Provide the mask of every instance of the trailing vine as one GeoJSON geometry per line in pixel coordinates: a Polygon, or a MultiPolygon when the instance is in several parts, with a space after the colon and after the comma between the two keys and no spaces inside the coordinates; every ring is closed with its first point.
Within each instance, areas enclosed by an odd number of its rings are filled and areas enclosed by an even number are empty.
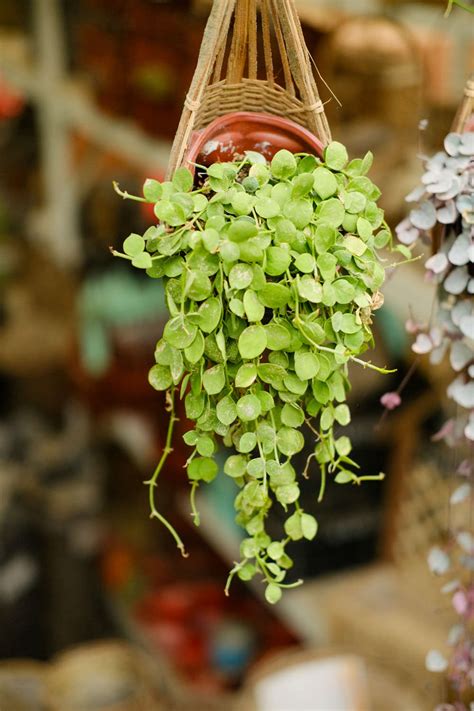
{"type": "MultiPolygon", "coordinates": [[[[406,245],[412,246],[420,240],[435,245],[434,252],[425,264],[427,280],[435,285],[437,290],[437,307],[429,324],[421,324],[410,318],[408,329],[414,336],[413,351],[420,356],[428,354],[433,365],[438,365],[448,359],[454,377],[447,390],[448,398],[452,401],[454,412],[435,438],[455,449],[461,459],[456,470],[457,485],[450,497],[450,505],[457,506],[470,500],[471,513],[466,513],[466,525],[450,532],[446,545],[433,547],[427,560],[432,571],[440,577],[452,572],[457,576],[444,584],[442,590],[449,596],[458,618],[447,639],[452,651],[449,661],[440,650],[431,650],[427,657],[427,667],[433,672],[445,672],[459,698],[458,703],[441,705],[438,711],[468,711],[462,699],[463,694],[474,686],[474,647],[473,634],[474,612],[474,538],[472,526],[474,463],[474,234],[474,133],[450,133],[445,138],[444,149],[426,161],[421,184],[406,199],[417,204],[397,229],[398,238],[406,245]]],[[[399,393],[386,393],[384,404],[392,409],[401,403],[399,393]]]]}
{"type": "MultiPolygon", "coordinates": [[[[247,532],[240,548],[241,558],[230,571],[226,592],[234,576],[250,581],[258,572],[266,584],[265,597],[273,604],[281,598],[282,589],[300,584],[284,582],[292,561],[286,551],[287,542],[316,537],[317,518],[300,507],[299,476],[320,479],[315,488],[320,502],[330,479],[337,483],[358,485],[367,480],[382,479],[384,475],[363,473],[351,456],[351,440],[340,431],[352,418],[345,398],[349,389],[348,366],[350,362],[384,373],[391,372],[359,357],[373,344],[372,314],[384,302],[379,291],[386,273],[380,251],[391,244],[391,235],[377,202],[381,192],[366,175],[372,163],[372,155],[349,161],[344,145],[334,142],[328,145],[322,158],[280,150],[269,163],[262,155],[250,151],[236,161],[197,167],[196,179],[187,168],[178,168],[171,181],[146,180],[142,196],[132,196],[116,187],[122,197],[153,204],[158,223],[141,235],[132,234],[124,241],[123,252],[113,252],[155,279],[163,279],[170,317],[155,350],[155,361],[148,378],[154,389],[176,393],[184,402],[186,415],[195,425],[183,437],[191,451],[187,464],[193,521],[200,524],[195,502],[196,489],[219,475],[215,456],[220,440],[229,451],[223,473],[234,480],[239,490],[235,500],[236,520],[247,532]],[[288,513],[280,539],[272,540],[266,530],[266,518],[272,505],[280,505],[288,513]],[[307,430],[315,443],[302,474],[295,470],[291,459],[303,449],[307,430]]],[[[151,514],[164,522],[184,552],[180,537],[156,510],[155,484],[171,446],[170,430],[162,459],[149,482],[151,514]]],[[[408,260],[411,252],[402,245],[395,248],[408,260]]],[[[175,417],[173,393],[170,400],[171,425],[175,417]]]]}

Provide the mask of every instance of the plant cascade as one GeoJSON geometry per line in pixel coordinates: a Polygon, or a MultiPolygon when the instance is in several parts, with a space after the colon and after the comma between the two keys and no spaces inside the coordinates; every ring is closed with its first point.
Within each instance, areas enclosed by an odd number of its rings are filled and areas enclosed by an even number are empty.
{"type": "MultiPolygon", "coordinates": [[[[372,163],[372,154],[349,162],[345,146],[335,141],[326,146],[323,158],[280,150],[269,163],[263,155],[248,151],[241,159],[199,168],[198,178],[182,166],[168,182],[146,180],[141,198],[115,188],[123,197],[153,204],[158,223],[141,235],[131,234],[124,242],[123,253],[113,252],[156,279],[163,279],[170,317],[155,350],[155,361],[148,378],[155,390],[168,391],[169,427],[164,453],[149,483],[151,515],[167,526],[184,554],[183,542],[155,505],[155,485],[171,446],[176,396],[184,400],[186,416],[195,426],[183,438],[192,449],[187,464],[194,522],[200,524],[194,496],[199,485],[212,481],[219,473],[215,456],[220,439],[229,450],[223,471],[240,488],[235,500],[236,520],[248,534],[241,544],[241,559],[230,572],[226,592],[234,575],[248,581],[258,573],[264,578],[266,600],[275,604],[288,584],[284,580],[292,562],[285,549],[287,542],[315,538],[317,519],[300,507],[299,477],[315,477],[318,502],[322,499],[329,476],[339,484],[360,484],[363,480],[383,478],[383,474],[363,475],[351,457],[351,441],[340,431],[352,418],[345,398],[349,388],[348,365],[352,362],[382,372],[388,372],[359,357],[373,343],[372,314],[383,302],[379,291],[386,273],[380,251],[391,243],[391,235],[377,202],[381,192],[366,175],[372,163]],[[267,514],[272,506],[281,505],[287,514],[281,539],[272,541],[265,528],[267,514]],[[306,432],[314,444],[303,472],[297,472],[291,460],[304,448],[306,432]]],[[[396,249],[409,258],[409,251],[402,244],[396,249]]]]}

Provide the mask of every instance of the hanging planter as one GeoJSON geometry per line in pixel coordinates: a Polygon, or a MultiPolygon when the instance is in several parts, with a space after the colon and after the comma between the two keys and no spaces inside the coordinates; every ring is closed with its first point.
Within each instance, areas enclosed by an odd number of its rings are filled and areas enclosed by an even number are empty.
{"type": "Polygon", "coordinates": [[[229,452],[221,475],[231,477],[239,489],[235,502],[237,521],[248,535],[241,543],[241,559],[231,571],[226,589],[235,574],[247,581],[259,573],[266,584],[265,598],[273,604],[280,599],[291,560],[286,551],[287,542],[314,538],[318,529],[314,512],[303,511],[299,503],[301,477],[314,477],[316,498],[321,501],[329,478],[342,485],[383,478],[383,474],[361,472],[351,457],[351,442],[341,429],[352,419],[346,400],[349,363],[388,372],[360,358],[373,342],[372,314],[383,302],[380,292],[386,269],[379,252],[392,241],[377,201],[381,193],[366,175],[372,163],[372,154],[350,161],[343,145],[331,140],[292,0],[261,1],[266,80],[257,79],[256,54],[257,13],[255,0],[214,2],[195,76],[173,148],[168,181],[146,180],[142,197],[131,198],[153,204],[158,222],[143,235],[129,235],[120,255],[153,278],[164,279],[170,317],[155,351],[155,363],[148,376],[154,389],[167,391],[170,422],[164,454],[148,484],[152,516],[166,525],[184,554],[183,541],[155,506],[155,487],[171,448],[176,398],[183,398],[187,416],[194,426],[183,438],[191,449],[187,466],[194,523],[200,524],[194,498],[198,487],[219,475],[215,454],[221,441],[229,452]],[[270,41],[270,18],[281,54],[286,85],[278,87],[273,76],[270,41]],[[281,535],[272,541],[266,530],[266,519],[271,506],[282,506],[287,515],[281,535]],[[295,470],[291,460],[305,445],[306,426],[314,445],[303,472],[295,470]],[[239,133],[244,142],[222,162],[223,147],[239,133]],[[267,137],[272,133],[272,146],[262,146],[250,134],[262,129],[267,137]],[[199,157],[199,180],[186,168],[199,157]],[[235,109],[259,109],[253,117],[235,109]],[[227,35],[235,11],[229,52],[227,35]],[[205,146],[216,139],[216,155],[205,146]],[[291,150],[281,145],[291,140],[291,150]]]}

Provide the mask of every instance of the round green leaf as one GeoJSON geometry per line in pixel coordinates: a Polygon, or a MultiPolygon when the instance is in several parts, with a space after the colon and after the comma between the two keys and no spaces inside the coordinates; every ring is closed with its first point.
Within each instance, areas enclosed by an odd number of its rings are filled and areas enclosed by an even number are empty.
{"type": "Polygon", "coordinates": [[[288,403],[283,406],[281,413],[281,420],[282,424],[287,426],[291,428],[299,428],[303,423],[305,419],[304,411],[297,404],[293,403],[288,403]]]}
{"type": "Polygon", "coordinates": [[[184,349],[191,345],[196,337],[197,327],[188,319],[180,314],[169,321],[167,323],[164,330],[163,337],[169,344],[179,349],[184,349]]]}
{"type": "Polygon", "coordinates": [[[301,273],[309,274],[313,272],[316,266],[314,257],[309,253],[304,253],[297,256],[294,261],[295,266],[301,273]]]}
{"type": "Polygon", "coordinates": [[[249,359],[258,357],[264,351],[267,346],[267,336],[264,327],[257,325],[246,327],[239,337],[238,346],[242,358],[249,359]]]}
{"type": "Polygon", "coordinates": [[[281,599],[282,595],[282,590],[277,584],[273,583],[269,583],[265,590],[265,597],[266,601],[270,604],[276,604],[281,599]]]}
{"type": "Polygon", "coordinates": [[[231,455],[226,461],[224,467],[224,473],[233,478],[239,478],[243,476],[246,472],[247,464],[247,459],[239,455],[231,455]]]}
{"type": "Polygon", "coordinates": [[[314,171],[313,178],[313,182],[314,188],[318,195],[324,200],[332,196],[337,192],[338,186],[337,180],[331,171],[323,167],[319,167],[314,171]]]}
{"type": "Polygon", "coordinates": [[[143,194],[146,200],[151,203],[155,203],[161,198],[163,190],[162,189],[162,185],[157,180],[151,179],[146,179],[143,188],[143,194]]]}
{"type": "Polygon", "coordinates": [[[289,348],[291,344],[291,336],[289,330],[284,326],[277,323],[269,323],[264,327],[267,335],[267,346],[271,351],[285,350],[289,348]]]}
{"type": "Polygon", "coordinates": [[[251,363],[244,363],[239,369],[236,374],[235,379],[235,383],[236,387],[241,388],[246,388],[253,384],[257,376],[257,368],[255,364],[251,363]]]}
{"type": "Polygon", "coordinates": [[[271,162],[271,171],[274,177],[278,179],[283,180],[290,178],[295,174],[297,166],[296,160],[293,154],[286,149],[282,149],[276,153],[271,162]]]}
{"type": "Polygon", "coordinates": [[[228,231],[228,237],[231,241],[239,243],[243,242],[257,235],[258,231],[255,221],[245,217],[241,217],[234,221],[233,221],[228,231]]]}
{"type": "Polygon", "coordinates": [[[263,197],[257,199],[255,203],[255,209],[258,215],[266,219],[274,217],[280,214],[281,207],[278,202],[269,197],[263,197]]]}
{"type": "Polygon", "coordinates": [[[259,399],[254,395],[249,394],[244,396],[237,401],[237,413],[240,420],[246,422],[255,420],[262,414],[262,408],[259,399]]]}
{"type": "Polygon", "coordinates": [[[251,195],[246,192],[237,192],[233,197],[231,203],[233,209],[237,215],[241,216],[248,215],[252,210],[255,204],[255,198],[251,195]]]}
{"type": "Polygon", "coordinates": [[[324,160],[328,168],[338,171],[342,170],[348,162],[348,157],[347,150],[344,145],[336,141],[332,141],[326,148],[324,152],[324,160]]]}
{"type": "Polygon", "coordinates": [[[283,209],[283,214],[294,224],[296,228],[302,230],[310,223],[314,215],[313,205],[311,201],[303,198],[289,200],[285,205],[283,209]]]}
{"type": "Polygon", "coordinates": [[[332,280],[335,276],[337,264],[337,258],[333,254],[329,253],[323,253],[318,256],[317,261],[317,266],[320,273],[324,280],[332,280]]]}
{"type": "Polygon", "coordinates": [[[327,224],[331,227],[336,228],[342,225],[345,215],[345,209],[343,203],[337,198],[330,198],[327,200],[319,204],[317,211],[317,218],[319,222],[327,224]]]}
{"type": "Polygon", "coordinates": [[[305,275],[297,280],[297,287],[299,295],[303,298],[313,303],[319,303],[322,301],[323,293],[323,286],[310,275],[305,275]]]}
{"type": "Polygon", "coordinates": [[[195,458],[190,461],[187,468],[188,478],[192,481],[203,481],[207,483],[211,482],[216,477],[218,470],[218,465],[213,459],[206,457],[199,458],[195,458]]]}
{"type": "Polygon", "coordinates": [[[332,286],[333,286],[337,302],[337,303],[342,304],[347,304],[351,303],[355,296],[355,288],[347,279],[341,278],[333,282],[332,286]]]}
{"type": "Polygon", "coordinates": [[[263,319],[265,312],[265,308],[254,291],[249,288],[245,293],[243,299],[243,305],[247,318],[249,322],[259,322],[263,319]]]}
{"type": "Polygon", "coordinates": [[[226,377],[224,366],[219,364],[205,371],[202,378],[203,386],[207,393],[211,395],[218,394],[225,387],[226,377]]]}
{"type": "Polygon", "coordinates": [[[273,283],[267,283],[263,288],[258,291],[259,298],[265,307],[276,309],[287,305],[291,297],[291,293],[288,287],[281,284],[273,283]]]}
{"type": "Polygon", "coordinates": [[[204,352],[205,342],[202,333],[198,329],[196,336],[194,340],[190,346],[184,349],[184,353],[187,360],[190,364],[194,364],[198,362],[201,358],[204,352]]]}
{"type": "Polygon", "coordinates": [[[339,405],[335,408],[334,415],[335,419],[340,425],[345,426],[349,424],[351,419],[349,407],[344,403],[339,405]]]}
{"type": "Polygon", "coordinates": [[[237,411],[236,406],[232,398],[228,395],[219,401],[216,407],[216,411],[217,417],[223,424],[228,426],[234,422],[237,417],[237,411]]]}
{"type": "Polygon", "coordinates": [[[277,446],[280,452],[285,455],[290,457],[296,454],[302,450],[304,446],[304,438],[302,434],[299,430],[286,426],[279,429],[277,433],[277,446]]]}
{"type": "Polygon", "coordinates": [[[172,378],[171,373],[169,367],[161,365],[155,365],[149,370],[148,380],[150,384],[155,390],[162,391],[166,390],[171,387],[172,383],[172,378]]]}
{"type": "Polygon", "coordinates": [[[199,328],[206,333],[210,333],[216,329],[220,321],[222,310],[221,301],[216,297],[209,298],[201,304],[198,311],[199,317],[199,328]]]}
{"type": "Polygon", "coordinates": [[[238,290],[245,289],[251,284],[254,274],[252,268],[249,264],[239,263],[233,266],[229,274],[229,282],[231,287],[238,290]]]}
{"type": "Polygon", "coordinates": [[[254,432],[248,432],[243,434],[238,443],[238,450],[243,453],[249,453],[253,451],[257,445],[257,438],[254,432]]]}
{"type": "Polygon", "coordinates": [[[132,259],[132,265],[137,268],[142,269],[150,269],[153,265],[153,263],[150,254],[146,252],[142,252],[144,253],[139,254],[132,259]]]}
{"type": "Polygon", "coordinates": [[[204,457],[210,457],[214,454],[215,450],[215,443],[210,437],[206,436],[200,436],[196,443],[196,448],[199,454],[204,457]]]}
{"type": "Polygon", "coordinates": [[[295,370],[296,374],[300,380],[311,380],[319,373],[320,363],[316,355],[308,351],[300,351],[295,352],[295,370]]]}
{"type": "Polygon", "coordinates": [[[191,173],[187,168],[183,167],[179,167],[175,172],[172,181],[176,189],[180,192],[188,192],[192,189],[193,185],[193,177],[191,173]]]}
{"type": "Polygon", "coordinates": [[[312,516],[308,514],[304,513],[301,516],[301,528],[303,536],[308,540],[313,540],[317,533],[318,525],[316,519],[312,516]]]}
{"type": "Polygon", "coordinates": [[[291,262],[291,256],[289,252],[281,247],[269,247],[266,251],[266,255],[265,272],[272,276],[278,276],[286,272],[291,262]]]}

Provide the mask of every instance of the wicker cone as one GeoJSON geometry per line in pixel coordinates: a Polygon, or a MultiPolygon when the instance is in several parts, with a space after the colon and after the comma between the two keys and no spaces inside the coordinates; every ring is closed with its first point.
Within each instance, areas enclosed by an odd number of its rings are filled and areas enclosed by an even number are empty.
{"type": "Polygon", "coordinates": [[[319,138],[325,146],[331,139],[330,130],[314,78],[311,61],[293,0],[215,0],[205,30],[198,61],[172,148],[168,172],[170,176],[182,163],[194,131],[204,128],[217,117],[238,111],[251,111],[271,114],[288,118],[306,127],[319,138]],[[283,70],[284,86],[278,84],[275,79],[273,58],[272,35],[275,39],[283,70]],[[259,29],[262,37],[263,57],[258,57],[258,39],[259,29]]]}
{"type": "Polygon", "coordinates": [[[163,711],[163,707],[157,700],[152,684],[148,658],[140,652],[123,643],[111,641],[86,645],[63,654],[58,657],[50,670],[47,683],[49,708],[53,711],[163,711]]]}

